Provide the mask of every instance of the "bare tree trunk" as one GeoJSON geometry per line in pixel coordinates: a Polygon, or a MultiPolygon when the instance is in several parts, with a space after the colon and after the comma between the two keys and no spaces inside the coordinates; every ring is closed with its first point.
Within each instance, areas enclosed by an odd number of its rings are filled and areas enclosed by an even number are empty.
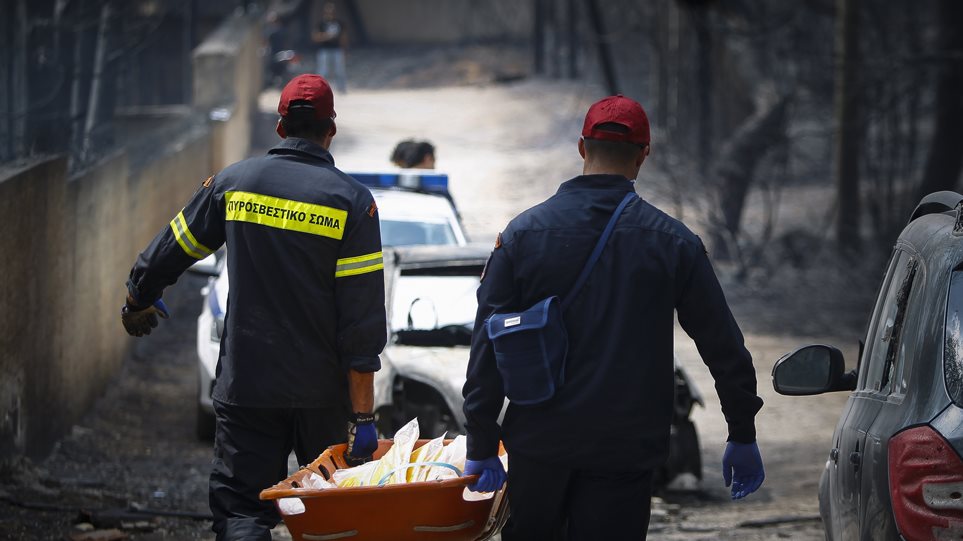
{"type": "Polygon", "coordinates": [[[963,4],[958,0],[940,0],[940,13],[940,53],[943,57],[937,84],[936,94],[935,129],[924,172],[917,195],[920,198],[935,191],[956,189],[963,163],[963,57],[963,31],[963,4]]]}
{"type": "Polygon", "coordinates": [[[578,44],[577,35],[577,17],[575,0],[565,0],[566,4],[567,43],[567,56],[568,78],[573,79],[578,77],[577,62],[577,48],[578,44]]]}
{"type": "Polygon", "coordinates": [[[11,42],[14,24],[12,20],[5,18],[0,20],[0,146],[0,161],[7,161],[13,158],[13,120],[12,116],[13,108],[11,99],[13,91],[13,62],[12,58],[13,48],[7,45],[11,42]]]}
{"type": "Polygon", "coordinates": [[[533,22],[534,68],[535,73],[539,75],[545,73],[545,41],[544,36],[545,14],[545,4],[546,0],[533,0],[534,4],[534,9],[533,22]]]}
{"type": "Polygon", "coordinates": [[[599,57],[602,68],[607,90],[609,94],[613,95],[617,93],[619,87],[609,41],[609,38],[605,29],[604,15],[600,9],[597,0],[586,0],[589,20],[593,30],[597,43],[599,57]]]}
{"type": "Polygon", "coordinates": [[[72,171],[78,167],[81,155],[82,139],[83,134],[82,129],[81,90],[83,71],[83,31],[79,29],[73,29],[74,39],[70,96],[69,113],[69,150],[68,169],[72,171]]]}
{"type": "Polygon", "coordinates": [[[666,129],[669,110],[669,65],[668,52],[669,48],[668,25],[668,9],[663,1],[653,3],[652,11],[654,21],[647,33],[651,51],[650,55],[655,69],[650,70],[650,78],[649,87],[654,89],[655,99],[654,115],[649,118],[651,123],[666,129]]]}
{"type": "Polygon", "coordinates": [[[53,51],[56,56],[55,61],[59,61],[59,57],[61,50],[61,41],[63,33],[62,21],[64,13],[70,0],[56,0],[53,11],[53,18],[54,38],[53,51]]]}
{"type": "Polygon", "coordinates": [[[15,15],[16,25],[13,29],[14,39],[12,74],[13,89],[11,100],[13,117],[11,134],[14,147],[14,156],[24,156],[26,152],[27,141],[26,124],[26,118],[29,100],[28,95],[27,44],[28,24],[25,0],[18,0],[15,15]]]}
{"type": "Polygon", "coordinates": [[[698,98],[698,110],[697,161],[700,174],[704,177],[708,174],[709,165],[711,161],[713,134],[713,120],[712,101],[713,87],[711,54],[712,56],[712,37],[710,33],[707,8],[697,6],[692,8],[693,22],[696,32],[696,40],[697,48],[696,91],[698,98]]]}
{"type": "Polygon", "coordinates": [[[837,0],[836,54],[837,58],[835,90],[836,130],[835,172],[838,201],[837,240],[840,250],[844,252],[858,252],[860,245],[860,196],[859,192],[860,176],[859,162],[862,133],[862,122],[859,101],[859,84],[858,67],[859,60],[859,0],[837,0]]]}
{"type": "Polygon", "coordinates": [[[103,4],[100,15],[94,59],[94,67],[92,76],[84,129],[83,143],[81,156],[83,162],[87,162],[92,156],[94,144],[93,133],[97,126],[100,106],[102,99],[102,90],[104,71],[106,60],[107,38],[108,27],[111,16],[111,5],[109,1],[103,4]]]}
{"type": "Polygon", "coordinates": [[[771,95],[761,99],[755,113],[740,125],[720,151],[715,174],[717,181],[717,190],[720,202],[719,209],[722,213],[721,228],[713,228],[712,246],[715,256],[720,259],[728,259],[738,252],[738,247],[735,243],[739,236],[743,212],[747,195],[752,184],[756,167],[760,161],[775,144],[784,141],[786,137],[787,107],[789,102],[788,97],[771,95]]]}

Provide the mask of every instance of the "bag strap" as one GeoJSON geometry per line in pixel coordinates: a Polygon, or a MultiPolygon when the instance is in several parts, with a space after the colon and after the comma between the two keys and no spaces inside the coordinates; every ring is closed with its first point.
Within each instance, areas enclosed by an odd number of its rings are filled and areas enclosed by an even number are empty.
{"type": "Polygon", "coordinates": [[[613,213],[590,256],[572,288],[562,301],[562,311],[566,310],[578,293],[586,281],[591,271],[600,257],[603,250],[609,238],[620,215],[629,202],[637,197],[636,192],[630,191],[623,199],[613,213]]]}

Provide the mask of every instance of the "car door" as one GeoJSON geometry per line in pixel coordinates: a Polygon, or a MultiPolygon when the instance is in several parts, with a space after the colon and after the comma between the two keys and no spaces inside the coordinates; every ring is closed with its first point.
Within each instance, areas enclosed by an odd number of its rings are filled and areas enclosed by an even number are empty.
{"type": "Polygon", "coordinates": [[[834,436],[834,446],[830,452],[829,489],[833,539],[858,539],[860,530],[860,505],[862,466],[868,432],[881,408],[880,389],[886,376],[885,370],[890,344],[898,337],[901,326],[900,306],[905,310],[905,303],[898,302],[899,293],[907,287],[906,277],[915,263],[909,253],[897,248],[890,260],[868,329],[861,359],[857,389],[852,393],[834,436]]]}

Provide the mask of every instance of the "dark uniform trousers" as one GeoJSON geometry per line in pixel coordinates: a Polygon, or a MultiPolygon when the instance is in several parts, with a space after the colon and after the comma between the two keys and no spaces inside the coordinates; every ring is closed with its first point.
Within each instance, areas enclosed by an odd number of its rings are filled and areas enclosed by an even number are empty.
{"type": "Polygon", "coordinates": [[[596,471],[541,461],[516,454],[509,454],[508,476],[510,517],[502,532],[502,541],[592,541],[596,540],[617,541],[637,541],[645,539],[650,517],[650,502],[652,487],[652,470],[621,472],[596,471]]]}
{"type": "Polygon", "coordinates": [[[215,456],[210,480],[209,497],[218,541],[271,541],[270,530],[280,522],[280,516],[273,501],[260,501],[259,496],[260,491],[273,485],[287,477],[287,463],[290,452],[294,450],[299,464],[305,465],[317,458],[326,447],[345,441],[347,412],[337,408],[265,408],[243,407],[215,401],[214,408],[216,417],[215,456]]]}

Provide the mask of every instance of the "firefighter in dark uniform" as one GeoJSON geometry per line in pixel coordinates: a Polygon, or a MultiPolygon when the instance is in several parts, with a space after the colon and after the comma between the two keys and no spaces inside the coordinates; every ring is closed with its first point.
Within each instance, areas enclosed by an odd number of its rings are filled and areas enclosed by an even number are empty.
{"type": "Polygon", "coordinates": [[[318,75],[302,75],[292,80],[282,92],[278,110],[281,116],[277,130],[283,141],[264,156],[236,163],[207,180],[183,209],[137,259],[127,284],[129,293],[122,317],[129,334],[146,335],[166,313],[158,299],[185,269],[226,243],[230,291],[213,395],[216,419],[215,456],[210,482],[210,502],[217,539],[270,540],[270,531],[280,519],[272,503],[259,501],[259,492],[287,476],[287,457],[293,448],[300,464],[311,462],[328,446],[349,440],[348,458],[358,463],[371,455],[378,443],[373,421],[373,373],[380,368],[379,355],[386,342],[386,318],[380,228],[376,204],[367,188],[337,169],[327,149],[336,131],[332,92],[327,82],[318,75]]]}
{"type": "Polygon", "coordinates": [[[511,517],[503,533],[504,541],[549,539],[590,540],[644,539],[648,527],[652,472],[666,460],[674,396],[673,326],[675,309],[683,329],[693,338],[715,381],[730,434],[723,464],[725,482],[732,485],[732,498],[742,498],[760,487],[765,474],[755,438],[754,416],[761,407],[752,360],[699,238],[678,222],[639,197],[630,201],[621,214],[596,266],[564,315],[569,342],[564,384],[549,401],[536,405],[509,405],[501,425],[497,422],[505,397],[502,378],[483,322],[493,314],[520,311],[551,295],[564,295],[571,287],[616,207],[634,188],[634,181],[649,150],[649,124],[641,105],[625,97],[612,95],[589,108],[578,147],[584,162],[584,174],[563,183],[555,195],[512,220],[497,240],[478,291],[478,310],[464,393],[468,448],[467,473],[481,474],[473,490],[490,491],[502,485],[506,474],[495,456],[501,438],[509,455],[508,486],[511,517]]]}

